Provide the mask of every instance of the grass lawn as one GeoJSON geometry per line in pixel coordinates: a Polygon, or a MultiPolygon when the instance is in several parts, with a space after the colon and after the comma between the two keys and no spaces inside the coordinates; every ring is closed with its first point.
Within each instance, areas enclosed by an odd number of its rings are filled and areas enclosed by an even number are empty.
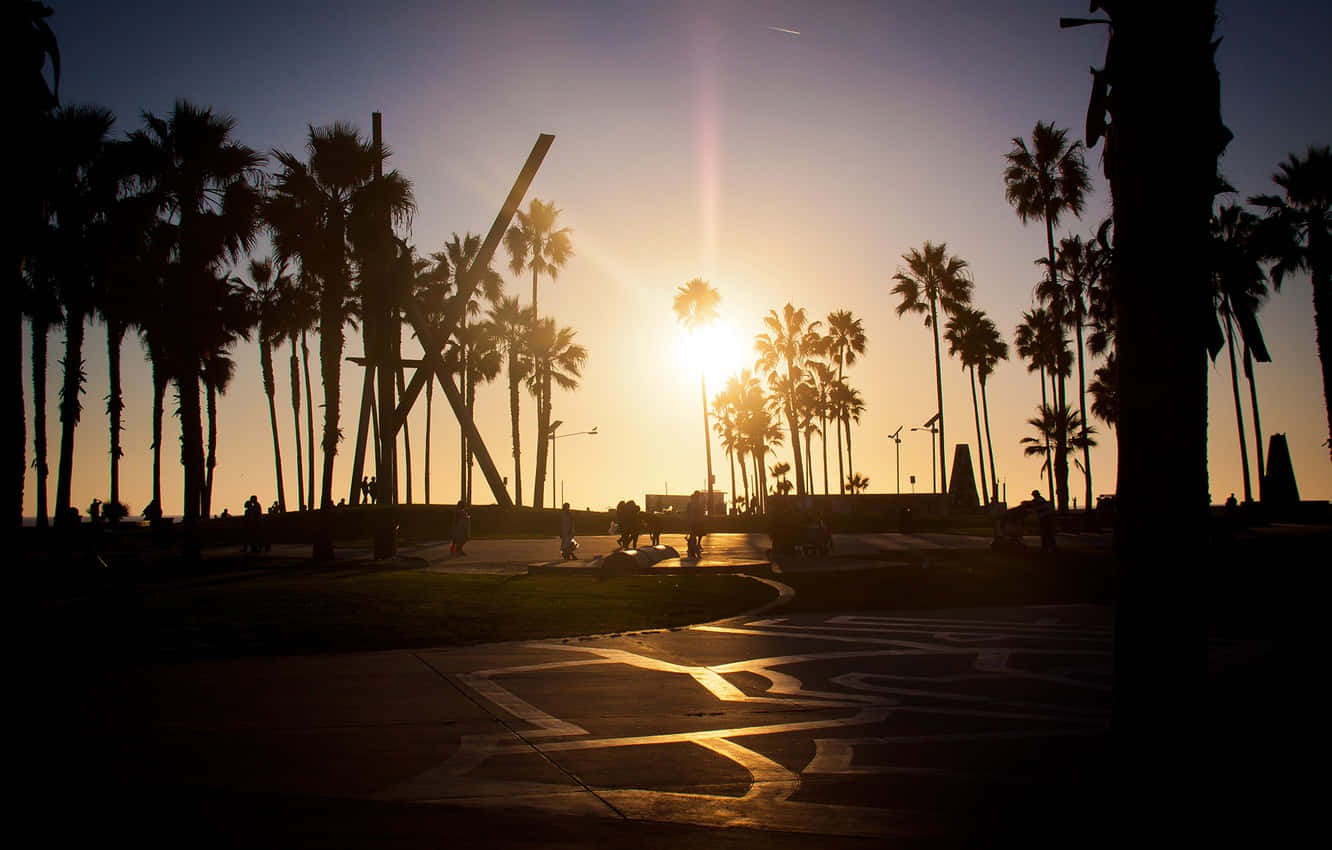
{"type": "Polygon", "coordinates": [[[97,665],[255,655],[300,654],[458,645],[672,627],[727,617],[774,599],[775,591],[753,580],[730,576],[611,577],[447,575],[366,565],[333,569],[212,562],[205,573],[90,577],[80,582],[36,589],[19,606],[19,634],[34,661],[97,665]]]}

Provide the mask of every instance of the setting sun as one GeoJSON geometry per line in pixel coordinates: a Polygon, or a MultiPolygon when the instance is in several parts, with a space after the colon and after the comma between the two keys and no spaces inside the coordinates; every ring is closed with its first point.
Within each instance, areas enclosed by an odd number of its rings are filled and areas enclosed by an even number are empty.
{"type": "Polygon", "coordinates": [[[679,330],[677,345],[681,355],[679,362],[691,378],[697,376],[701,370],[705,376],[710,394],[715,394],[727,377],[744,367],[752,365],[753,356],[747,338],[725,319],[717,322],[695,331],[679,330]]]}

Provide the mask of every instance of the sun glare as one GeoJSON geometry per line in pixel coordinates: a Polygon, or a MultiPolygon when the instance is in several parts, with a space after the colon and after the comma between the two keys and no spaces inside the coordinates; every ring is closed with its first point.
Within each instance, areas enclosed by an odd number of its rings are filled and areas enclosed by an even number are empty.
{"type": "Polygon", "coordinates": [[[706,377],[709,395],[715,394],[726,378],[740,369],[750,365],[752,359],[745,338],[730,324],[722,320],[692,333],[681,330],[679,337],[680,363],[689,378],[696,378],[701,370],[706,377]]]}

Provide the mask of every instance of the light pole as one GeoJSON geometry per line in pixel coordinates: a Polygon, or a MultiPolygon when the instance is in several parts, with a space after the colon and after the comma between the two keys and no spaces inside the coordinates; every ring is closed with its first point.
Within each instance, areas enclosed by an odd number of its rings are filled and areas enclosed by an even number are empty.
{"type": "Polygon", "coordinates": [[[552,478],[551,482],[552,492],[552,507],[558,508],[559,502],[556,501],[556,455],[555,451],[557,439],[581,435],[598,435],[597,426],[593,426],[590,430],[557,435],[556,430],[563,424],[563,420],[555,420],[549,427],[551,446],[551,452],[552,478]]]}
{"type": "Polygon", "coordinates": [[[937,423],[940,415],[936,414],[920,427],[913,427],[910,431],[928,431],[931,435],[932,490],[934,493],[938,494],[937,467],[935,459],[935,439],[938,432],[937,423]]]}
{"type": "Polygon", "coordinates": [[[900,446],[901,442],[900,433],[903,426],[899,425],[899,427],[896,431],[889,435],[889,438],[895,442],[896,454],[896,484],[897,493],[900,494],[900,446]]]}

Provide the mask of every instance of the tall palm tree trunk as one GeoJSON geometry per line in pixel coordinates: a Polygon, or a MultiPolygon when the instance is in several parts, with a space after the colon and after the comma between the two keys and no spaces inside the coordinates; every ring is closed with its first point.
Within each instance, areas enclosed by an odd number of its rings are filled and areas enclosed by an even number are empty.
{"type": "Polygon", "coordinates": [[[181,426],[181,460],[184,472],[182,513],[185,525],[191,528],[200,516],[204,479],[204,459],[203,436],[199,395],[200,383],[197,364],[191,364],[183,367],[175,380],[178,396],[178,408],[181,426]]]}
{"type": "Polygon", "coordinates": [[[81,404],[79,397],[82,391],[83,375],[82,348],[84,337],[84,314],[79,311],[70,311],[67,316],[66,327],[66,344],[60,405],[61,433],[60,452],[58,461],[55,512],[56,525],[63,525],[71,502],[72,477],[75,428],[80,418],[81,404]]]}
{"type": "Polygon", "coordinates": [[[758,478],[758,491],[760,495],[761,510],[766,514],[767,485],[766,480],[766,472],[763,461],[763,455],[766,453],[765,446],[761,446],[756,450],[753,462],[758,478]]]}
{"type": "Polygon", "coordinates": [[[514,503],[517,507],[522,505],[520,420],[519,414],[520,408],[519,385],[517,353],[511,349],[509,356],[509,395],[511,419],[512,452],[514,464],[514,503]]]}
{"type": "Polygon", "coordinates": [[[265,394],[268,402],[274,453],[276,493],[280,511],[286,512],[285,496],[280,445],[275,399],[275,379],[271,345],[260,335],[260,345],[261,369],[263,374],[265,394]]]}
{"type": "Polygon", "coordinates": [[[34,455],[33,466],[35,470],[36,523],[38,527],[45,528],[49,525],[47,484],[49,472],[47,460],[46,407],[47,351],[49,324],[44,321],[34,318],[31,324],[32,347],[31,356],[31,368],[33,388],[33,433],[34,455]]]}
{"type": "Polygon", "coordinates": [[[322,443],[321,509],[333,508],[333,483],[334,463],[339,438],[340,388],[340,369],[343,346],[341,296],[330,297],[326,292],[322,304],[319,340],[319,352],[324,395],[324,417],[322,443]]]}
{"type": "Polygon", "coordinates": [[[711,493],[713,480],[711,458],[711,445],[705,377],[704,373],[700,371],[700,383],[703,412],[703,418],[705,441],[706,474],[704,491],[708,493],[706,510],[709,515],[712,509],[711,493]]]}
{"type": "Polygon", "coordinates": [[[204,483],[200,501],[200,512],[202,517],[206,519],[212,516],[211,509],[211,499],[216,461],[217,431],[217,417],[216,388],[213,383],[205,380],[205,386],[207,425],[207,448],[204,483]]]}
{"type": "Polygon", "coordinates": [[[976,386],[975,368],[973,365],[970,370],[971,384],[971,390],[973,398],[973,411],[975,422],[977,438],[977,453],[979,462],[981,485],[982,504],[988,506],[990,499],[987,490],[987,484],[985,460],[982,442],[982,436],[976,386]]]}
{"type": "Polygon", "coordinates": [[[1259,502],[1263,499],[1265,480],[1265,462],[1262,431],[1260,421],[1258,400],[1252,356],[1248,344],[1243,345],[1243,358],[1245,374],[1249,384],[1251,407],[1253,418],[1255,441],[1255,454],[1258,476],[1259,502]]]}
{"type": "Polygon", "coordinates": [[[293,413],[297,471],[298,503],[300,511],[306,510],[302,441],[300,425],[300,379],[297,334],[290,335],[291,354],[289,360],[291,403],[293,413]]]}
{"type": "Polygon", "coordinates": [[[425,441],[424,499],[426,504],[431,504],[430,489],[432,440],[432,429],[433,385],[436,379],[432,376],[426,385],[426,408],[425,441]]]}
{"type": "Polygon", "coordinates": [[[995,465],[992,445],[990,425],[988,415],[988,406],[986,388],[986,381],[982,377],[980,384],[982,406],[985,429],[986,445],[990,463],[990,477],[993,501],[997,502],[1000,500],[998,482],[997,469],[995,465]]]}
{"type": "Polygon", "coordinates": [[[853,462],[852,449],[851,418],[847,416],[842,419],[846,433],[846,441],[847,467],[848,477],[855,475],[855,470],[853,462]]]}
{"type": "Polygon", "coordinates": [[[730,469],[730,499],[733,508],[736,496],[735,477],[735,453],[733,448],[727,450],[730,469]]]}
{"type": "Polygon", "coordinates": [[[822,456],[824,495],[829,495],[828,471],[827,446],[826,433],[827,420],[826,416],[820,416],[820,432],[822,456]]]}
{"type": "Polygon", "coordinates": [[[535,508],[540,509],[544,507],[544,496],[550,440],[549,427],[550,420],[549,409],[545,399],[549,377],[544,368],[536,383],[537,391],[537,434],[536,457],[532,503],[535,508]]]}
{"type": "MultiPolygon", "coordinates": [[[[467,503],[468,497],[467,467],[468,463],[468,438],[466,428],[459,428],[459,471],[460,499],[467,503]]],[[[461,341],[466,327],[466,311],[464,310],[460,321],[459,342],[461,354],[460,361],[462,365],[461,369],[463,405],[468,409],[468,383],[467,379],[468,365],[468,353],[466,343],[461,341]]]]}
{"type": "Polygon", "coordinates": [[[1332,456],[1332,328],[1327,327],[1332,323],[1332,245],[1326,244],[1327,232],[1312,210],[1308,224],[1309,262],[1313,294],[1315,337],[1320,362],[1329,439],[1329,455],[1332,456]]]}
{"type": "MultiPolygon", "coordinates": [[[[24,408],[22,349],[23,313],[15,298],[10,297],[4,309],[9,316],[4,325],[9,328],[11,334],[9,346],[9,372],[14,380],[12,385],[18,388],[15,394],[15,407],[10,410],[16,414],[18,445],[18,459],[17,468],[10,471],[17,472],[16,488],[6,490],[10,495],[7,503],[10,520],[6,521],[6,526],[11,529],[21,526],[23,518],[23,498],[26,479],[26,412],[24,408]]],[[[22,274],[23,260],[20,255],[17,264],[18,274],[22,274]]]]}
{"type": "Polygon", "coordinates": [[[161,510],[162,506],[161,477],[161,463],[165,398],[168,382],[166,367],[160,360],[160,354],[151,357],[151,366],[153,390],[152,441],[153,462],[152,467],[152,500],[161,510]]]}
{"type": "Polygon", "coordinates": [[[812,430],[804,433],[805,447],[805,464],[806,492],[812,494],[814,490],[814,481],[813,477],[811,448],[812,440],[812,430]]]}
{"type": "MultiPolygon", "coordinates": [[[[404,465],[405,474],[404,487],[405,504],[412,504],[413,500],[412,489],[412,472],[410,442],[410,430],[408,420],[405,416],[400,425],[403,439],[404,465]]],[[[395,370],[396,386],[399,399],[403,396],[405,391],[405,384],[402,370],[399,366],[395,370]]]]}
{"type": "Polygon", "coordinates": [[[110,504],[120,505],[119,465],[123,452],[121,441],[124,403],[121,381],[121,345],[127,329],[124,322],[112,319],[107,325],[108,383],[107,409],[110,433],[109,449],[110,459],[110,504]]]}
{"type": "MultiPolygon", "coordinates": [[[[1080,415],[1082,420],[1083,436],[1088,425],[1086,402],[1086,389],[1083,338],[1083,326],[1080,316],[1075,327],[1079,386],[1080,415]]],[[[1093,495],[1092,472],[1090,457],[1090,446],[1084,439],[1082,448],[1085,486],[1084,509],[1090,511],[1093,506],[1093,495]]]]}
{"type": "MultiPolygon", "coordinates": [[[[1058,510],[1067,512],[1069,505],[1068,485],[1067,428],[1057,430],[1055,437],[1055,462],[1053,467],[1058,510]]],[[[1053,219],[1047,213],[1045,220],[1047,233],[1048,265],[1051,288],[1057,289],[1053,227],[1053,219]]],[[[1056,403],[1061,410],[1066,408],[1066,381],[1058,362],[1058,355],[1056,361],[1057,392],[1055,393],[1056,403]]],[[[1064,340],[1062,322],[1056,322],[1055,326],[1058,334],[1059,350],[1062,355],[1064,340]]]]}
{"type": "Polygon", "coordinates": [[[737,451],[742,483],[745,493],[745,501],[746,509],[752,511],[753,507],[751,503],[751,493],[748,469],[745,462],[745,453],[742,451],[737,451]]]}
{"type": "MultiPolygon", "coordinates": [[[[1053,453],[1048,431],[1045,435],[1045,453],[1047,469],[1047,486],[1051,505],[1055,502],[1053,469],[1050,463],[1053,453]]],[[[1042,407],[1042,412],[1049,409],[1049,400],[1047,395],[1046,378],[1046,371],[1042,365],[1039,371],[1041,385],[1042,407]]]]}
{"type": "MultiPolygon", "coordinates": [[[[935,369],[936,373],[936,390],[939,437],[939,484],[941,493],[947,493],[947,478],[945,462],[945,437],[942,389],[941,359],[938,326],[937,305],[935,298],[931,298],[930,302],[931,318],[931,327],[933,334],[935,369]]],[[[850,453],[850,433],[848,424],[847,428],[848,442],[848,462],[850,453]]],[[[853,468],[848,471],[854,475],[853,468]]]]}
{"type": "Polygon", "coordinates": [[[309,364],[309,350],[306,331],[302,329],[301,334],[302,362],[305,387],[307,439],[307,494],[308,504],[311,510],[316,509],[317,501],[315,485],[315,469],[316,465],[314,427],[311,374],[309,364]]]}
{"type": "Polygon", "coordinates": [[[802,455],[800,432],[797,423],[794,389],[796,385],[794,370],[788,366],[788,379],[791,390],[788,394],[786,401],[786,411],[790,430],[797,488],[797,495],[804,496],[806,492],[804,469],[804,461],[802,455]]]}
{"type": "Polygon", "coordinates": [[[1245,503],[1252,501],[1252,491],[1246,439],[1244,431],[1244,425],[1238,379],[1237,365],[1234,348],[1231,316],[1228,310],[1224,317],[1224,326],[1226,337],[1233,396],[1241,457],[1241,464],[1244,494],[1245,503]]]}

